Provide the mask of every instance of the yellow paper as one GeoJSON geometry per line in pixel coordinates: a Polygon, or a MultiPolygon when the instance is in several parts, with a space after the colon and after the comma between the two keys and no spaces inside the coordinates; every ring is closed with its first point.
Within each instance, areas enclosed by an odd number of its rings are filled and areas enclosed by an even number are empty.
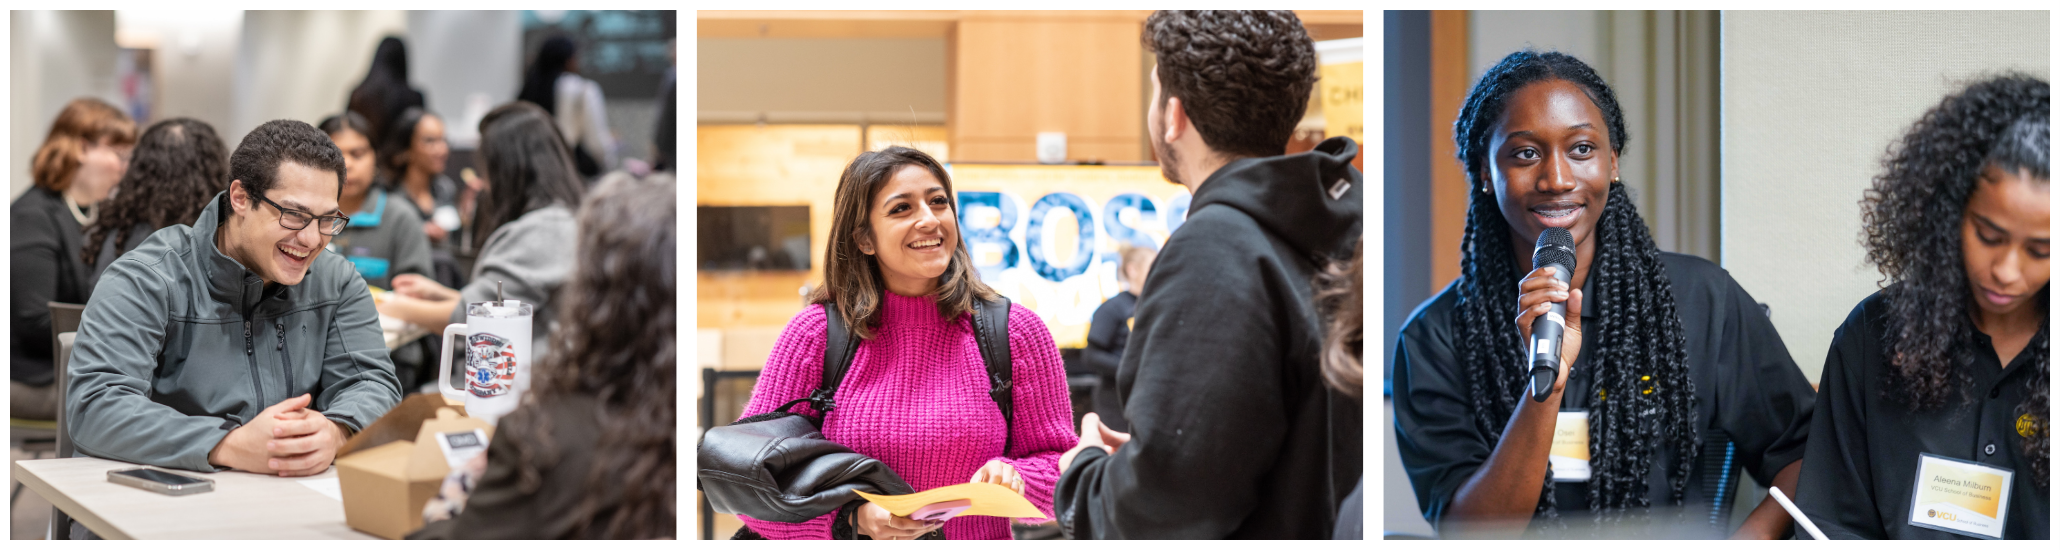
{"type": "Polygon", "coordinates": [[[1015,518],[1028,518],[1045,519],[1044,515],[1029,501],[1009,488],[994,483],[966,483],[905,495],[876,495],[854,490],[858,495],[898,516],[908,516],[924,506],[936,503],[967,499],[971,500],[971,507],[959,515],[976,515],[1015,518]]]}

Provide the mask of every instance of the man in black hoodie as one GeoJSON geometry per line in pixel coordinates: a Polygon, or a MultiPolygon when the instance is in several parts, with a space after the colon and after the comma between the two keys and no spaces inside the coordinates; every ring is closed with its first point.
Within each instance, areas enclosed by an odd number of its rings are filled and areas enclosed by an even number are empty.
{"type": "Polygon", "coordinates": [[[1146,127],[1166,178],[1189,188],[1194,198],[1186,221],[1169,239],[1154,264],[1116,380],[1132,435],[1107,432],[1092,414],[1083,424],[1082,445],[1064,455],[1055,500],[1059,523],[1077,539],[1244,538],[1329,539],[1339,505],[1362,475],[1362,411],[1357,401],[1326,388],[1318,368],[1323,326],[1312,301],[1312,277],[1329,261],[1345,259],[1361,234],[1362,174],[1349,164],[1359,150],[1349,138],[1330,138],[1308,153],[1283,156],[1294,127],[1302,117],[1317,75],[1313,44],[1293,12],[1157,12],[1146,21],[1145,43],[1158,57],[1146,127]]]}

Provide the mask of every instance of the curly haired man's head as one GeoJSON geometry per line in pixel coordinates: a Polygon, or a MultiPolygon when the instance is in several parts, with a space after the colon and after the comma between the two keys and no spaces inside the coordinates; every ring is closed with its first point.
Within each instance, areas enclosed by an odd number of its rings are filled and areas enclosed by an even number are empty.
{"type": "MultiPolygon", "coordinates": [[[[1208,149],[1224,159],[1281,155],[1305,111],[1316,77],[1317,60],[1313,44],[1299,19],[1290,11],[1157,11],[1146,20],[1143,45],[1158,58],[1152,75],[1157,89],[1148,122],[1152,143],[1164,166],[1178,164],[1179,153],[1165,139],[1169,125],[1164,119],[1183,116],[1208,149]]],[[[1168,178],[1180,181],[1169,169],[1168,178]]]]}

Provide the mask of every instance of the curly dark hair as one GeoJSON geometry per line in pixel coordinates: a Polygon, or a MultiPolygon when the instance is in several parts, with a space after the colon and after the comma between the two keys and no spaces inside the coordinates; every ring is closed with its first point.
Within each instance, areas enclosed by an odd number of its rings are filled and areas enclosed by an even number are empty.
{"type": "MultiPolygon", "coordinates": [[[[1612,183],[1597,230],[1597,261],[1589,272],[1594,287],[1612,297],[1611,306],[1586,333],[1584,347],[1596,384],[1590,424],[1591,480],[1587,485],[1588,505],[1598,526],[1649,514],[1648,479],[1658,444],[1672,444],[1671,503],[1679,505],[1700,448],[1696,426],[1697,402],[1672,286],[1651,235],[1621,183],[1612,183]]],[[[1612,151],[1620,154],[1627,142],[1622,113],[1611,88],[1588,65],[1569,55],[1528,50],[1512,53],[1483,75],[1466,99],[1454,127],[1458,159],[1466,166],[1472,192],[1462,244],[1459,316],[1462,351],[1477,426],[1494,442],[1498,440],[1528,382],[1524,372],[1511,366],[1524,364],[1524,348],[1517,327],[1509,321],[1518,310],[1518,278],[1511,225],[1500,214],[1495,193],[1488,187],[1489,132],[1502,118],[1508,97],[1528,84],[1559,79],[1579,86],[1605,116],[1612,151]]],[[[1542,527],[1558,531],[1566,526],[1558,516],[1554,482],[1547,475],[1534,518],[1548,520],[1542,527]]]]}
{"type": "Polygon", "coordinates": [[[1156,11],[1145,21],[1144,48],[1156,54],[1162,91],[1156,101],[1163,107],[1168,97],[1180,97],[1186,113],[1205,142],[1220,153],[1242,157],[1281,156],[1306,109],[1316,78],[1317,61],[1313,44],[1300,20],[1291,10],[1262,11],[1156,11]]]}
{"type": "MultiPolygon", "coordinates": [[[[2049,179],[2050,87],[2046,81],[2025,74],[2009,73],[1974,82],[1930,109],[1892,146],[1883,161],[1883,170],[1861,201],[1867,259],[1884,275],[1880,283],[1888,310],[1886,344],[1892,367],[1885,395],[1921,411],[1942,408],[1951,397],[1952,388],[1969,380],[1965,367],[1971,365],[1978,350],[1967,344],[1976,329],[1968,313],[1974,305],[1964,262],[1962,235],[1963,213],[1984,167],[2029,171],[2039,180],[2049,179]]],[[[2026,349],[2035,355],[2035,374],[2028,382],[2031,394],[2017,414],[2034,414],[2042,427],[2049,418],[2048,348],[2026,349]]],[[[2046,484],[2050,442],[2046,436],[2025,438],[2022,450],[2035,466],[2034,479],[2046,484]]],[[[2050,285],[2041,288],[2031,302],[2044,311],[2050,285]]]]}
{"type": "MultiPolygon", "coordinates": [[[[573,450],[596,457],[585,486],[616,488],[621,492],[615,503],[603,503],[604,491],[590,491],[572,513],[579,518],[568,537],[624,539],[672,538],[676,536],[676,252],[676,186],[669,174],[657,174],[639,181],[623,172],[603,180],[579,214],[578,268],[560,291],[563,302],[550,350],[533,372],[533,388],[524,401],[541,402],[576,394],[595,397],[602,430],[597,448],[573,450]]],[[[518,486],[526,492],[541,487],[541,464],[557,461],[547,415],[537,414],[502,424],[504,431],[540,445],[518,447],[518,486]]]]}
{"type": "Polygon", "coordinates": [[[341,152],[326,134],[305,122],[287,119],[265,122],[248,133],[229,158],[230,180],[240,180],[248,193],[255,197],[262,197],[274,186],[279,167],[287,161],[322,171],[335,173],[337,182],[337,197],[341,197],[346,169],[341,152]]]}
{"type": "Polygon", "coordinates": [[[140,224],[156,229],[178,224],[192,223],[212,199],[228,187],[228,153],[223,141],[209,124],[195,119],[180,117],[154,123],[138,140],[128,170],[116,187],[121,190],[107,205],[96,221],[85,230],[82,258],[87,265],[94,265],[110,234],[116,251],[127,249],[133,228],[140,224]]]}

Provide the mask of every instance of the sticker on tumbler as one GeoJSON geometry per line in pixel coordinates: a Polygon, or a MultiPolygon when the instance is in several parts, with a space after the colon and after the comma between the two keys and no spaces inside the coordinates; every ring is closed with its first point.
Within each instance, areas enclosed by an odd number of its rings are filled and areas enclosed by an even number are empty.
{"type": "Polygon", "coordinates": [[[2012,470],[1920,452],[1920,461],[1911,502],[1909,523],[1913,526],[1986,539],[2000,539],[2007,514],[2013,474],[2012,470]]]}
{"type": "Polygon", "coordinates": [[[1588,421],[1588,411],[1563,411],[1558,414],[1549,456],[1554,482],[1586,482],[1591,478],[1588,421]]]}
{"type": "Polygon", "coordinates": [[[506,338],[489,333],[478,333],[469,336],[467,340],[471,350],[467,355],[469,377],[468,388],[473,395],[481,397],[493,397],[508,393],[514,385],[517,366],[513,343],[506,338]]]}

